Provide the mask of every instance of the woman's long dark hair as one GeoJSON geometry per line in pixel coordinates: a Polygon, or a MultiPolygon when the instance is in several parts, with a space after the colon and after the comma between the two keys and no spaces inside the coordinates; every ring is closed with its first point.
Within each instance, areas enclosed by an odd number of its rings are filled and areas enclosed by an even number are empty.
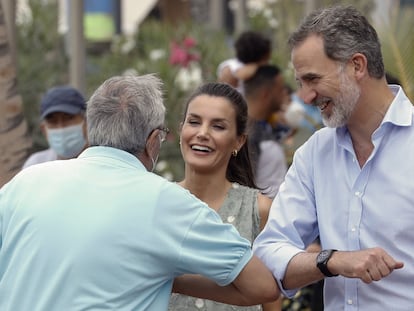
{"type": "MultiPolygon", "coordinates": [[[[229,102],[231,103],[235,111],[236,121],[237,135],[240,136],[244,134],[247,135],[247,123],[248,119],[247,104],[242,95],[235,89],[227,84],[211,82],[202,85],[192,93],[185,104],[183,116],[183,123],[187,112],[189,104],[193,99],[201,95],[206,95],[225,98],[229,102]]],[[[250,159],[247,140],[246,143],[242,146],[237,155],[231,157],[227,167],[226,178],[231,182],[236,182],[242,185],[253,188],[257,188],[254,178],[252,166],[250,159]]]]}

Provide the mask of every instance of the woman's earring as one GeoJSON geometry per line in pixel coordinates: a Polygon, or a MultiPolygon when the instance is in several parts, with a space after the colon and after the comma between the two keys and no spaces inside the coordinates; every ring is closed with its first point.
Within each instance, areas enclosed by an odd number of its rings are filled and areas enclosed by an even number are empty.
{"type": "Polygon", "coordinates": [[[236,149],[232,151],[232,155],[233,157],[237,157],[238,151],[237,149],[236,149]]]}

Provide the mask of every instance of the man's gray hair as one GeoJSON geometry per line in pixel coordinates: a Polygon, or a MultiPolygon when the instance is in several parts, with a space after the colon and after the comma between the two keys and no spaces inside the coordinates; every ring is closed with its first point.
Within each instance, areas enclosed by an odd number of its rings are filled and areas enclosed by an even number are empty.
{"type": "Polygon", "coordinates": [[[334,60],[343,63],[347,63],[355,53],[360,53],[366,55],[368,71],[370,76],[378,79],[383,77],[385,73],[381,50],[381,46],[376,31],[362,14],[352,6],[334,6],[317,10],[308,15],[295,32],[290,37],[288,42],[291,49],[299,45],[308,37],[314,34],[319,36],[323,39],[325,52],[328,57],[334,60]]]}
{"type": "Polygon", "coordinates": [[[140,153],[145,149],[145,145],[148,137],[153,130],[163,125],[165,118],[165,108],[163,104],[162,82],[158,77],[153,74],[138,76],[129,75],[125,76],[116,76],[108,79],[95,91],[88,102],[86,111],[88,138],[90,146],[105,146],[117,148],[131,153],[135,155],[140,153]]]}

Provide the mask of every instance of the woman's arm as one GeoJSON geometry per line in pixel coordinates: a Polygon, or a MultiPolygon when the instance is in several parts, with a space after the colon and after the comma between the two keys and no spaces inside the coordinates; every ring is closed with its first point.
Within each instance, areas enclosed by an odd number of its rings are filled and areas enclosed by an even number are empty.
{"type": "Polygon", "coordinates": [[[263,229],[267,222],[270,209],[272,203],[272,199],[264,195],[259,193],[257,199],[258,203],[258,207],[260,219],[260,230],[264,230],[263,229]]]}
{"type": "Polygon", "coordinates": [[[253,256],[234,281],[230,284],[226,286],[220,286],[213,281],[200,275],[183,275],[175,278],[173,286],[173,292],[195,297],[212,300],[224,303],[243,306],[254,305],[274,301],[280,296],[280,291],[271,273],[257,257],[253,256]]]}
{"type": "Polygon", "coordinates": [[[267,303],[262,305],[262,310],[265,311],[280,311],[282,310],[282,306],[283,296],[280,296],[276,301],[269,303],[267,303]]]}

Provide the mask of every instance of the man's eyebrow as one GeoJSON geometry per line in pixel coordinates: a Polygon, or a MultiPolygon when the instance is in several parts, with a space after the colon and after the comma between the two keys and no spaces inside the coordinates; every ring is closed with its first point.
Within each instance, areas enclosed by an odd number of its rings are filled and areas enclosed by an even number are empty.
{"type": "Polygon", "coordinates": [[[300,77],[299,78],[303,80],[311,80],[317,78],[321,78],[321,75],[314,73],[307,73],[305,74],[300,77]]]}

